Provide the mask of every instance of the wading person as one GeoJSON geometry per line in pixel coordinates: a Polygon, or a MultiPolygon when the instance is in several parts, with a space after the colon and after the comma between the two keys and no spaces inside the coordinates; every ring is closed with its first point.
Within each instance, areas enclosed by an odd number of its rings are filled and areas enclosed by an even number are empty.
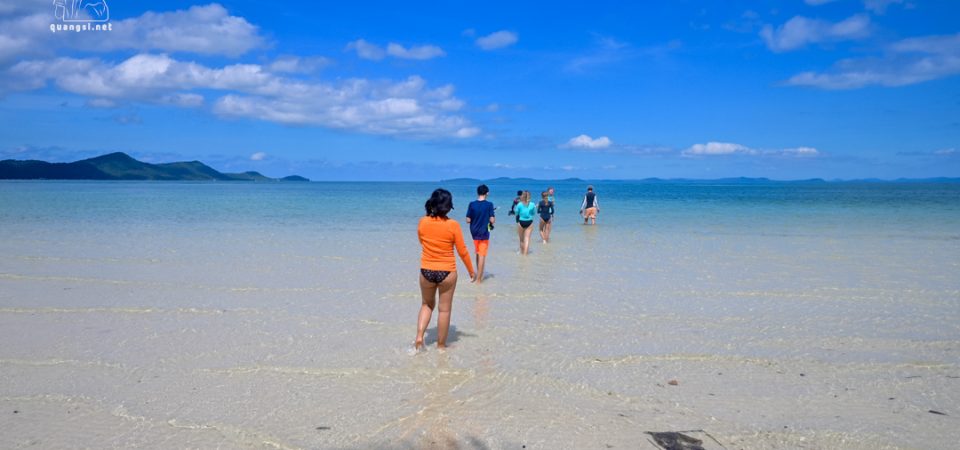
{"type": "Polygon", "coordinates": [[[453,298],[457,281],[457,269],[454,249],[466,266],[472,282],[476,277],[465,243],[459,223],[446,216],[453,209],[452,196],[446,189],[436,189],[425,203],[426,215],[420,219],[418,226],[418,237],[422,247],[420,276],[419,281],[422,297],[422,303],[418,318],[415,348],[419,351],[423,346],[424,334],[429,323],[439,295],[439,307],[437,333],[437,347],[441,349],[445,348],[449,329],[453,298]]]}

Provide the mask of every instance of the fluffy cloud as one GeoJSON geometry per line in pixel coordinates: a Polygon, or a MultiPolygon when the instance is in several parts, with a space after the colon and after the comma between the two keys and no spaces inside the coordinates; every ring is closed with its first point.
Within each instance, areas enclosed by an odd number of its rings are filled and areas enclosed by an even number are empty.
{"type": "Polygon", "coordinates": [[[264,160],[267,156],[268,155],[264,152],[256,152],[251,155],[249,159],[252,161],[260,161],[264,160]]]}
{"type": "Polygon", "coordinates": [[[63,48],[93,52],[108,52],[120,50],[155,51],[236,57],[267,44],[257,28],[241,17],[233,16],[219,4],[192,7],[188,9],[161,13],[149,12],[137,17],[112,21],[113,29],[107,38],[100,33],[51,33],[49,27],[52,20],[52,11],[48,3],[40,2],[14,10],[8,15],[0,14],[0,63],[32,56],[48,56],[63,48]]]}
{"type": "Polygon", "coordinates": [[[853,89],[873,85],[893,87],[913,84],[960,74],[960,33],[952,35],[915,37],[895,42],[887,47],[883,56],[878,58],[860,58],[846,59],[839,62],[828,72],[804,72],[796,75],[785,81],[787,85],[816,87],[826,89],[853,89]]]}
{"type": "Polygon", "coordinates": [[[865,38],[870,34],[870,20],[868,15],[858,14],[837,23],[833,23],[817,19],[811,19],[800,16],[795,16],[782,25],[775,29],[770,25],[764,26],[760,34],[766,43],[769,49],[775,52],[783,52],[797,49],[813,43],[832,42],[865,38]]]}
{"type": "Polygon", "coordinates": [[[733,143],[713,142],[709,142],[705,144],[695,144],[682,152],[682,155],[687,156],[716,155],[747,154],[753,154],[757,152],[743,145],[733,143]]]}
{"type": "Polygon", "coordinates": [[[386,53],[382,48],[363,39],[358,39],[347,44],[346,49],[355,51],[360,58],[371,60],[380,60],[385,57],[386,53]]]}
{"type": "MultiPolygon", "coordinates": [[[[347,79],[331,82],[289,75],[311,73],[331,63],[326,57],[285,55],[263,64],[242,63],[215,65],[175,56],[179,53],[236,57],[268,44],[256,27],[243,18],[230,15],[224,7],[213,4],[169,12],[149,12],[137,17],[113,21],[113,30],[108,37],[100,33],[52,33],[49,29],[53,11],[47,2],[9,8],[0,0],[0,95],[52,86],[63,92],[84,96],[89,107],[113,108],[142,103],[179,108],[207,108],[218,116],[270,121],[285,124],[325,127],[368,133],[409,136],[468,138],[481,133],[460,113],[465,103],[454,95],[452,85],[430,87],[417,75],[401,80],[347,79]],[[120,50],[134,50],[134,55],[116,59],[120,50]],[[62,55],[97,55],[101,57],[67,57],[62,55]]],[[[429,45],[406,47],[392,43],[385,49],[360,39],[348,45],[362,57],[426,59],[444,55],[440,48],[429,45]]]]}
{"type": "Polygon", "coordinates": [[[330,59],[321,56],[307,57],[301,57],[293,55],[282,55],[274,60],[268,67],[268,70],[274,73],[310,73],[315,72],[333,63],[330,59]]]}
{"type": "Polygon", "coordinates": [[[387,53],[391,56],[403,59],[428,60],[433,58],[445,56],[445,52],[441,48],[432,45],[414,46],[406,48],[399,44],[393,43],[389,43],[387,47],[387,53]]]}
{"type": "Polygon", "coordinates": [[[97,39],[96,47],[105,50],[115,49],[156,50],[167,52],[186,52],[204,54],[215,54],[235,57],[266,44],[258,32],[257,28],[241,17],[231,16],[225,8],[217,3],[204,6],[193,6],[188,9],[162,13],[148,12],[139,17],[117,21],[109,39],[97,39]]]}
{"type": "Polygon", "coordinates": [[[695,144],[681,152],[681,156],[689,157],[708,156],[719,156],[740,155],[761,156],[800,157],[815,157],[821,155],[817,149],[810,147],[800,147],[775,150],[758,150],[736,143],[714,142],[712,141],[704,144],[695,144]]]}
{"type": "Polygon", "coordinates": [[[477,38],[475,42],[477,46],[484,50],[494,50],[510,46],[518,42],[518,35],[516,32],[504,30],[500,30],[491,34],[477,38]]]}
{"type": "Polygon", "coordinates": [[[609,147],[613,143],[608,137],[604,136],[594,139],[587,135],[582,134],[568,140],[564,147],[572,148],[595,149],[601,149],[609,147]]]}
{"type": "Polygon", "coordinates": [[[362,39],[348,43],[346,50],[354,50],[360,58],[372,60],[380,60],[388,55],[397,58],[403,59],[426,60],[447,55],[441,48],[433,45],[414,46],[407,48],[399,44],[391,42],[387,45],[386,49],[362,39]]]}
{"type": "Polygon", "coordinates": [[[399,134],[429,137],[447,136],[463,138],[477,135],[480,131],[457,113],[464,103],[453,95],[453,87],[448,85],[430,89],[422,78],[414,76],[398,82],[353,79],[334,84],[296,80],[277,75],[257,64],[234,64],[215,69],[193,62],[179,61],[167,55],[139,54],[117,64],[106,63],[98,59],[61,58],[19,62],[6,73],[20,90],[40,89],[51,82],[64,91],[116,103],[135,101],[183,107],[202,106],[205,97],[194,90],[222,95],[213,104],[213,112],[224,117],[256,119],[286,124],[317,126],[378,134],[399,134]]]}

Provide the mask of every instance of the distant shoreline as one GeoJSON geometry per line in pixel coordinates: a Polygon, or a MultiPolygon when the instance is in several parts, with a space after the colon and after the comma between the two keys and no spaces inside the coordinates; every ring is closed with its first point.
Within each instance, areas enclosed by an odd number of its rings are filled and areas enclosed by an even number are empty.
{"type": "Polygon", "coordinates": [[[309,179],[296,175],[279,178],[271,178],[254,171],[239,173],[222,173],[199,161],[179,162],[153,164],[139,161],[122,152],[116,152],[92,158],[66,163],[54,163],[37,160],[15,160],[11,159],[0,161],[0,180],[62,180],[129,181],[206,181],[305,182],[309,179]]]}
{"type": "Polygon", "coordinates": [[[462,177],[436,180],[313,180],[297,175],[292,175],[280,178],[271,178],[254,171],[239,173],[222,173],[199,161],[162,163],[152,164],[139,161],[120,151],[92,158],[66,163],[55,163],[37,160],[19,160],[9,159],[0,161],[0,180],[99,181],[232,181],[283,182],[324,182],[339,183],[350,182],[362,183],[366,182],[377,183],[395,182],[400,183],[445,183],[449,184],[472,183],[585,183],[686,184],[717,184],[740,185],[786,184],[876,183],[960,183],[960,177],[903,178],[889,179],[869,178],[861,179],[829,179],[817,178],[786,180],[771,179],[764,177],[730,177],[710,179],[684,178],[664,178],[652,177],[633,179],[584,179],[573,177],[558,179],[536,179],[523,177],[467,178],[462,177]]]}

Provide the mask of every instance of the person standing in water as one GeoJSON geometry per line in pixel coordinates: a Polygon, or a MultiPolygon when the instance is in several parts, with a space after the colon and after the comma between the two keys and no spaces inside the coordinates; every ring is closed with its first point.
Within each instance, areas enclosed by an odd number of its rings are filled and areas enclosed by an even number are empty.
{"type": "Polygon", "coordinates": [[[520,201],[521,195],[522,197],[523,191],[518,189],[515,199],[514,199],[509,211],[508,215],[514,215],[515,217],[516,222],[519,223],[519,216],[517,216],[515,210],[517,205],[520,201]]]}
{"type": "Polygon", "coordinates": [[[596,194],[593,190],[593,186],[588,186],[587,191],[582,202],[580,209],[581,216],[583,217],[585,226],[590,219],[592,225],[596,223],[596,216],[600,209],[598,199],[596,194]]]}
{"type": "Polygon", "coordinates": [[[548,236],[552,231],[552,224],[554,223],[552,219],[555,215],[556,203],[555,195],[555,191],[554,187],[550,186],[547,190],[548,194],[548,201],[552,203],[553,208],[551,214],[551,220],[547,226],[548,236]]]}
{"type": "Polygon", "coordinates": [[[554,206],[553,202],[549,200],[549,192],[547,190],[541,194],[542,199],[537,206],[537,211],[540,217],[539,228],[539,232],[543,243],[545,244],[549,242],[550,231],[554,212],[554,206]]]}
{"type": "Polygon", "coordinates": [[[481,184],[477,189],[478,198],[470,203],[466,215],[466,222],[470,225],[470,229],[475,245],[477,275],[476,280],[477,284],[482,283],[485,265],[485,259],[488,252],[490,233],[495,222],[495,209],[493,204],[487,200],[489,189],[485,184],[481,184]]]}
{"type": "Polygon", "coordinates": [[[520,243],[520,253],[524,255],[528,255],[529,249],[530,238],[532,231],[532,225],[536,211],[536,205],[531,202],[531,195],[529,191],[523,191],[520,199],[514,209],[518,219],[518,236],[520,243]]]}
{"type": "Polygon", "coordinates": [[[458,276],[454,250],[456,250],[467,269],[472,282],[476,277],[463,237],[460,224],[446,215],[453,209],[452,196],[446,189],[436,189],[425,203],[426,215],[420,219],[418,226],[418,237],[422,247],[420,276],[419,281],[422,297],[422,304],[419,312],[415,345],[415,349],[419,350],[423,347],[424,335],[431,319],[433,310],[437,303],[437,295],[439,292],[439,302],[437,347],[441,349],[445,348],[449,329],[453,298],[458,276]]]}

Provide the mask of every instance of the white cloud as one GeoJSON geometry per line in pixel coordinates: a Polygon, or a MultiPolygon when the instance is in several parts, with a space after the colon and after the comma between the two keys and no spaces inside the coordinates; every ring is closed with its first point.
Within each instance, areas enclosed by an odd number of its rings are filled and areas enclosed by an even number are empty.
{"type": "MultiPolygon", "coordinates": [[[[214,4],[169,12],[149,12],[134,18],[113,21],[111,36],[94,33],[51,33],[52,7],[38,3],[28,6],[4,9],[0,16],[0,95],[52,86],[60,91],[86,97],[88,106],[106,108],[144,103],[176,108],[207,108],[218,116],[341,129],[354,132],[434,138],[438,137],[469,138],[482,132],[460,113],[465,103],[455,96],[453,85],[430,86],[418,75],[399,80],[338,79],[335,83],[288,75],[313,72],[331,63],[326,57],[283,55],[268,63],[215,65],[173,55],[182,52],[233,57],[267,45],[258,28],[241,17],[231,16],[224,7],[214,4]],[[135,55],[118,59],[119,50],[138,50],[135,55]],[[58,55],[91,55],[100,56],[68,57],[58,55]]],[[[394,57],[423,58],[436,56],[442,49],[427,45],[407,48],[397,46],[390,51],[394,57]]],[[[360,54],[387,56],[387,50],[360,39],[349,46],[360,54]]]]}
{"type": "Polygon", "coordinates": [[[354,50],[360,58],[371,60],[381,60],[386,56],[386,52],[382,48],[363,39],[358,39],[347,44],[346,50],[354,50]]]}
{"type": "Polygon", "coordinates": [[[264,160],[267,156],[268,155],[264,152],[256,152],[251,155],[249,159],[252,161],[260,161],[264,160]]]}
{"type": "Polygon", "coordinates": [[[721,155],[742,154],[755,154],[756,151],[742,145],[734,143],[713,142],[709,142],[705,144],[695,144],[682,152],[683,156],[721,155]]]}
{"type": "Polygon", "coordinates": [[[934,154],[940,156],[951,156],[957,154],[957,150],[954,148],[945,148],[947,149],[943,149],[935,151],[934,154]]]}
{"type": "Polygon", "coordinates": [[[813,6],[817,6],[829,3],[836,1],[837,0],[805,0],[805,4],[813,6]]]}
{"type": "Polygon", "coordinates": [[[377,134],[400,134],[427,137],[445,136],[463,138],[476,136],[481,131],[456,112],[463,108],[463,102],[455,97],[451,84],[429,89],[422,78],[414,76],[398,82],[351,79],[335,84],[296,80],[276,75],[255,64],[236,64],[214,69],[197,63],[179,61],[167,55],[139,54],[117,64],[106,63],[97,59],[58,58],[53,60],[36,60],[20,62],[8,71],[14,84],[21,90],[39,89],[51,82],[64,91],[115,102],[142,102],[184,107],[202,106],[205,98],[194,90],[212,91],[221,96],[213,102],[213,112],[223,117],[246,118],[295,125],[317,126],[377,134]]]}
{"type": "Polygon", "coordinates": [[[238,56],[250,50],[264,46],[266,41],[258,34],[258,29],[244,18],[230,15],[224,7],[216,3],[203,6],[193,6],[188,9],[162,13],[148,12],[138,17],[115,22],[109,39],[96,39],[96,48],[103,50],[118,49],[155,50],[167,52],[184,52],[204,54],[220,54],[230,56],[238,56]]]}
{"type": "Polygon", "coordinates": [[[795,148],[785,149],[778,153],[784,156],[807,157],[815,157],[820,155],[820,152],[816,148],[808,147],[799,147],[795,148]]]}
{"type": "Polygon", "coordinates": [[[265,47],[268,43],[259,33],[259,29],[241,17],[233,16],[220,4],[212,4],[168,12],[147,12],[140,16],[121,20],[112,20],[113,27],[108,36],[98,33],[70,33],[68,38],[62,33],[51,33],[49,27],[53,18],[50,3],[39,2],[13,10],[10,15],[0,15],[0,63],[30,56],[47,56],[55,54],[58,49],[67,49],[101,53],[121,50],[156,51],[237,57],[254,49],[265,47]]]}
{"type": "Polygon", "coordinates": [[[597,149],[601,149],[609,147],[613,142],[606,136],[604,136],[594,139],[587,135],[582,134],[571,139],[562,147],[574,148],[597,149]]]}
{"type": "Polygon", "coordinates": [[[870,33],[870,17],[863,14],[857,14],[837,23],[833,23],[822,20],[796,16],[775,29],[770,25],[764,26],[760,34],[771,51],[778,52],[789,51],[804,47],[808,44],[860,39],[867,37],[870,33]]]}
{"type": "Polygon", "coordinates": [[[477,46],[484,50],[494,50],[510,46],[518,42],[518,35],[516,32],[505,30],[502,30],[477,38],[475,42],[477,46]]]}
{"type": "Polygon", "coordinates": [[[306,57],[301,57],[293,55],[282,55],[275,59],[268,67],[269,71],[275,73],[312,73],[332,64],[332,61],[328,58],[320,56],[306,57]]]}
{"type": "Polygon", "coordinates": [[[480,131],[480,129],[475,127],[465,127],[457,130],[455,134],[456,137],[465,138],[476,136],[480,131]]]}
{"type": "Polygon", "coordinates": [[[390,42],[387,47],[387,53],[391,56],[403,59],[428,60],[433,58],[445,56],[447,54],[439,47],[431,45],[413,46],[409,48],[406,48],[399,44],[390,42]]]}
{"type": "Polygon", "coordinates": [[[761,157],[815,157],[821,154],[816,148],[803,146],[794,148],[790,148],[775,150],[758,150],[739,144],[712,141],[704,144],[695,144],[681,152],[681,156],[687,157],[706,156],[719,156],[742,155],[761,157]]]}
{"type": "Polygon", "coordinates": [[[960,33],[952,35],[927,36],[904,39],[888,46],[882,57],[845,59],[838,62],[830,71],[821,73],[809,71],[798,74],[787,80],[785,84],[796,86],[808,86],[826,89],[854,89],[872,85],[892,87],[908,85],[960,74],[960,33]]]}
{"type": "Polygon", "coordinates": [[[346,49],[355,51],[360,58],[372,60],[381,60],[388,55],[397,58],[403,59],[426,60],[447,55],[441,48],[433,45],[414,46],[407,48],[399,44],[390,42],[385,49],[375,44],[362,39],[358,39],[347,44],[346,49]]]}

